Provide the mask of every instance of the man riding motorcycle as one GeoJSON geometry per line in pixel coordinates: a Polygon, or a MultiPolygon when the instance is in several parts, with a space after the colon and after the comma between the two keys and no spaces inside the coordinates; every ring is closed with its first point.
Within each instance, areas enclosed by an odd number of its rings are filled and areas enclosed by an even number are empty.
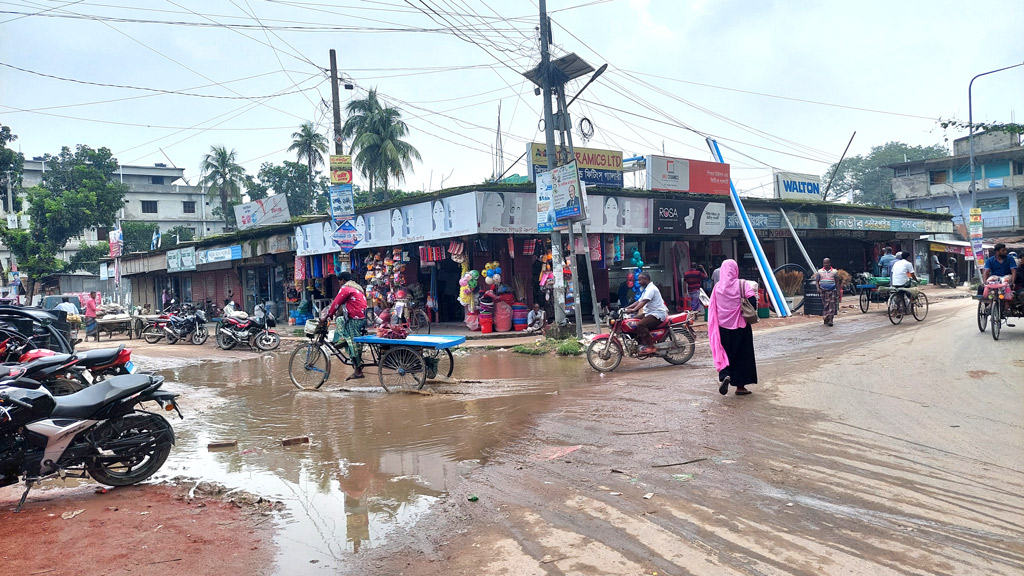
{"type": "Polygon", "coordinates": [[[643,345],[639,352],[643,354],[657,354],[655,344],[649,330],[658,326],[667,319],[668,310],[656,285],[651,281],[650,274],[645,271],[640,273],[638,279],[643,291],[638,301],[626,307],[625,312],[634,314],[642,309],[642,313],[637,316],[640,320],[635,327],[637,335],[643,345]]]}

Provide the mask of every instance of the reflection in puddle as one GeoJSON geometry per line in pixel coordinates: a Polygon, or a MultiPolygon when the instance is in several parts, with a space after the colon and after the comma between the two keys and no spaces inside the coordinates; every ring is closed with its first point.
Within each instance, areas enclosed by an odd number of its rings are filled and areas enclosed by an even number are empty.
{"type": "Polygon", "coordinates": [[[297,391],[287,378],[287,353],[238,362],[208,363],[165,370],[166,389],[181,392],[186,420],[175,423],[179,443],[161,472],[162,477],[184,475],[213,480],[285,502],[287,508],[280,523],[277,542],[281,550],[278,572],[287,574],[318,573],[343,566],[345,555],[383,543],[392,531],[415,522],[449,489],[448,481],[487,462],[491,448],[512,437],[530,413],[548,408],[558,390],[594,381],[597,376],[581,358],[526,357],[506,352],[464,354],[456,359],[455,384],[437,384],[437,390],[459,393],[430,395],[384,394],[377,388],[366,387],[357,392],[339,392],[347,368],[339,367],[321,391],[297,391]],[[238,447],[223,451],[208,451],[209,442],[238,440],[238,447]],[[312,443],[284,448],[281,439],[308,435],[312,443]]]}

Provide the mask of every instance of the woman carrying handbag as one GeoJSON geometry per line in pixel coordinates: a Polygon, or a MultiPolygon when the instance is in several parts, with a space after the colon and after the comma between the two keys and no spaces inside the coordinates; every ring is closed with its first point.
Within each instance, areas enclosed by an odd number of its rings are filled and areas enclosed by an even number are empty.
{"type": "Polygon", "coordinates": [[[726,396],[730,385],[735,386],[737,395],[746,395],[752,393],[745,386],[757,383],[757,376],[751,324],[757,322],[756,307],[757,283],[739,279],[738,263],[730,259],[723,262],[718,282],[713,289],[708,312],[708,335],[714,363],[719,375],[719,393],[726,396]]]}

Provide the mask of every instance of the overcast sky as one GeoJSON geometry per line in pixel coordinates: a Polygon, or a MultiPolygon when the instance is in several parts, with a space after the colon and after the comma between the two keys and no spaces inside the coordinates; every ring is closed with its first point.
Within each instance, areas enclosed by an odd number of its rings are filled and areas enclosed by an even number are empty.
{"type": "MultiPolygon", "coordinates": [[[[255,175],[261,163],[296,159],[285,151],[297,126],[309,120],[331,139],[328,49],[338,50],[340,72],[356,86],[342,93],[342,105],[375,86],[386,101],[401,108],[411,131],[409,140],[423,155],[401,188],[423,190],[480,183],[491,174],[500,102],[505,169],[526,175],[525,161],[513,166],[530,141],[540,141],[541,100],[520,74],[540,61],[536,33],[538,7],[532,0],[312,0],[308,1],[206,0],[0,0],[0,121],[20,137],[14,145],[29,158],[79,144],[110,148],[122,164],[174,163],[195,181],[202,157],[214,144],[236,149],[243,168],[255,175]]],[[[608,63],[609,69],[570,108],[575,122],[585,116],[595,127],[589,143],[576,134],[575,145],[624,151],[627,156],[656,153],[710,160],[702,133],[718,137],[739,189],[766,195],[772,169],[821,174],[837,159],[855,130],[850,156],[890,141],[947,145],[967,131],[943,131],[936,120],[968,117],[968,83],[975,74],[1024,62],[1024,2],[1014,0],[930,1],[549,0],[556,56],[574,51],[595,67],[608,63]]],[[[973,88],[975,121],[1023,121],[1024,66],[977,79],[973,88]]],[[[567,90],[571,97],[583,83],[575,81],[567,90]]]]}

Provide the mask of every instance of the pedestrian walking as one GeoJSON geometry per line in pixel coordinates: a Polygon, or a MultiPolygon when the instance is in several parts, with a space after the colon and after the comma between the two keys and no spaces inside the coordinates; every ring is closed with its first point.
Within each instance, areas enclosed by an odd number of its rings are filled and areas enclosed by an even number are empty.
{"type": "Polygon", "coordinates": [[[722,263],[719,281],[712,292],[708,312],[708,331],[710,346],[715,367],[718,372],[720,394],[727,395],[730,384],[736,388],[735,395],[746,395],[752,393],[745,386],[757,383],[757,373],[751,326],[743,319],[742,302],[746,298],[751,305],[756,307],[757,284],[753,282],[740,279],[738,265],[735,260],[727,259],[722,263]]]}
{"type": "Polygon", "coordinates": [[[830,258],[824,258],[822,268],[817,271],[815,275],[816,286],[822,300],[823,308],[823,323],[827,326],[833,326],[833,320],[837,312],[839,294],[836,275],[838,271],[832,267],[830,258]]]}
{"type": "Polygon", "coordinates": [[[85,319],[86,337],[96,334],[97,324],[96,320],[98,303],[96,301],[96,291],[91,291],[85,303],[85,319]]]}
{"type": "Polygon", "coordinates": [[[351,271],[338,272],[337,277],[343,284],[330,306],[323,314],[321,321],[328,321],[336,316],[344,304],[346,314],[337,320],[335,343],[344,340],[353,363],[354,371],[346,380],[360,379],[365,377],[362,370],[363,363],[362,356],[362,345],[354,340],[356,336],[361,336],[366,324],[365,312],[367,307],[365,295],[362,287],[353,281],[351,271]]]}
{"type": "Polygon", "coordinates": [[[684,275],[684,280],[690,301],[690,310],[701,312],[703,307],[700,301],[700,293],[703,281],[708,278],[708,274],[703,266],[695,263],[691,263],[690,268],[684,275]]]}

